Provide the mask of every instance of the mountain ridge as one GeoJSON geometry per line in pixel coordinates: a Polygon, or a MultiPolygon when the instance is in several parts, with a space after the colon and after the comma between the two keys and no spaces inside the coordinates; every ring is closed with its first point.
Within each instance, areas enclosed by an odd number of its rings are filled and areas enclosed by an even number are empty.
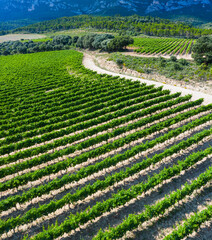
{"type": "Polygon", "coordinates": [[[38,20],[47,20],[59,17],[66,16],[70,16],[84,14],[109,15],[115,14],[128,15],[136,14],[143,15],[169,15],[176,14],[176,16],[190,13],[191,17],[206,18],[210,21],[212,21],[212,0],[145,0],[141,1],[135,0],[92,0],[88,1],[84,0],[78,0],[77,2],[72,0],[0,0],[0,21],[4,21],[22,19],[28,18],[38,20]]]}

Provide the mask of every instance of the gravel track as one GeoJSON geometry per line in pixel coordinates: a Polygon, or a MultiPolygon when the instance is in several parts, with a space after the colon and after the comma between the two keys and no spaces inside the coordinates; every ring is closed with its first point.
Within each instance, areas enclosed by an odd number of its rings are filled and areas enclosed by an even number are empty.
{"type": "Polygon", "coordinates": [[[118,76],[123,78],[130,79],[134,81],[138,81],[138,80],[142,83],[144,83],[152,85],[153,84],[157,87],[163,86],[163,89],[167,89],[171,91],[171,93],[181,92],[182,94],[183,95],[192,94],[192,99],[190,100],[196,100],[200,98],[204,98],[204,100],[203,104],[207,105],[212,103],[212,95],[192,90],[179,87],[161,83],[159,82],[139,78],[126,75],[113,72],[103,69],[97,66],[96,65],[94,59],[90,54],[84,53],[83,64],[85,67],[91,70],[95,71],[99,74],[106,74],[114,76],[118,76]]]}

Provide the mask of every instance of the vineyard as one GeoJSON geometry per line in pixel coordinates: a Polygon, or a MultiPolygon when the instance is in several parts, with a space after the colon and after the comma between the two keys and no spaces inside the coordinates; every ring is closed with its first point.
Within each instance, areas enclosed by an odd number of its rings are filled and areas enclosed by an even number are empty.
{"type": "MultiPolygon", "coordinates": [[[[82,53],[69,50],[0,57],[0,103],[1,107],[0,136],[0,239],[32,239],[36,240],[63,239],[77,240],[82,239],[163,239],[167,240],[188,238],[193,240],[197,235],[207,238],[210,233],[212,210],[211,200],[212,194],[212,169],[211,165],[212,155],[212,104],[202,105],[203,99],[191,101],[191,95],[181,96],[181,93],[175,93],[138,82],[110,76],[105,74],[100,75],[82,67],[82,53]]],[[[190,46],[191,40],[178,40],[179,50],[184,46],[190,46]]],[[[167,40],[163,48],[172,50],[171,43],[167,40]]],[[[189,48],[184,47],[183,53],[189,48]]],[[[172,45],[177,45],[174,39],[172,45]]]]}
{"type": "Polygon", "coordinates": [[[133,45],[132,46],[137,48],[139,49],[135,49],[136,52],[141,53],[147,54],[164,55],[186,55],[191,54],[192,47],[195,41],[196,40],[187,39],[167,38],[135,38],[134,41],[135,41],[133,45]]]}

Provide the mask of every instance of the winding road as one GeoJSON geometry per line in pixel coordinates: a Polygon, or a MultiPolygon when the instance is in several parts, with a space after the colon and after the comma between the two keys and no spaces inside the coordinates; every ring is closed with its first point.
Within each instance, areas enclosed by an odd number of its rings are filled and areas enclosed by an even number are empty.
{"type": "Polygon", "coordinates": [[[92,56],[86,53],[84,53],[83,64],[85,67],[98,73],[99,74],[106,74],[114,76],[118,76],[123,78],[130,79],[135,81],[139,80],[141,83],[152,84],[154,84],[156,88],[157,87],[163,86],[163,89],[167,89],[171,91],[172,93],[181,92],[182,94],[183,95],[192,94],[192,99],[190,100],[196,100],[200,98],[204,98],[204,100],[203,104],[207,105],[208,104],[212,104],[212,95],[206,94],[201,92],[195,91],[188,89],[171,85],[165,84],[158,82],[139,78],[117,73],[106,70],[99,67],[95,64],[94,59],[92,56]]]}

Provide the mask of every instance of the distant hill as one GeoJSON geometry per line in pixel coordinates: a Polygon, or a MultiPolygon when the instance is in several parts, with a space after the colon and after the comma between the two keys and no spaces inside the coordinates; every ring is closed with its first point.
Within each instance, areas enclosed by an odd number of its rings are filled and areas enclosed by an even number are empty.
{"type": "Polygon", "coordinates": [[[151,36],[166,37],[198,38],[203,35],[212,35],[212,29],[202,29],[194,27],[190,24],[187,24],[182,22],[172,21],[167,19],[163,19],[158,17],[144,16],[135,15],[129,16],[101,16],[83,15],[79,15],[81,16],[66,17],[45,21],[38,23],[15,29],[11,32],[16,33],[41,33],[62,31],[72,29],[77,29],[81,28],[86,29],[94,29],[106,32],[110,31],[118,33],[123,35],[126,34],[133,36],[144,34],[151,36]]]}
{"type": "Polygon", "coordinates": [[[30,24],[36,23],[38,21],[35,21],[27,19],[23,19],[21,20],[13,20],[4,22],[0,22],[0,30],[6,30],[4,31],[10,30],[24,26],[26,26],[30,24]]]}
{"type": "Polygon", "coordinates": [[[7,21],[25,19],[30,19],[40,21],[52,19],[65,16],[69,16],[85,14],[108,15],[120,14],[121,15],[130,15],[134,14],[159,16],[165,18],[178,18],[182,16],[184,18],[194,18],[200,21],[212,21],[212,0],[141,0],[143,1],[135,0],[73,0],[0,0],[0,21],[7,21]]]}

